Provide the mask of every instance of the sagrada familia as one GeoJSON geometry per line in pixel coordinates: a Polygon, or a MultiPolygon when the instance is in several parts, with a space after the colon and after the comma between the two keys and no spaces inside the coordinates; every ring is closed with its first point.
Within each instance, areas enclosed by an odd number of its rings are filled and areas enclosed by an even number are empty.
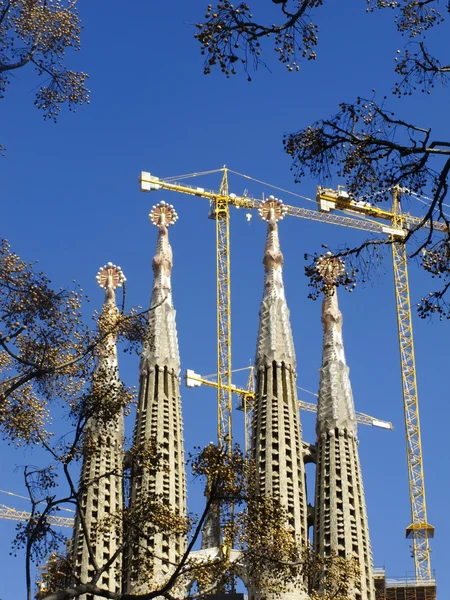
{"type": "MultiPolygon", "coordinates": [[[[387,597],[378,592],[387,584],[374,576],[368,522],[358,450],[357,424],[348,367],[345,358],[342,330],[343,321],[335,291],[325,295],[322,303],[323,349],[317,411],[315,445],[303,441],[296,387],[297,365],[283,278],[283,256],[280,246],[277,216],[269,210],[263,262],[265,274],[255,358],[256,386],[251,433],[251,457],[254,463],[259,493],[280,501],[288,516],[288,525],[299,542],[307,546],[311,537],[314,551],[320,555],[356,559],[359,569],[349,600],[373,600],[387,597]],[[305,465],[308,461],[316,464],[314,506],[307,504],[305,465]]],[[[131,467],[128,505],[141,507],[156,492],[168,508],[181,517],[186,515],[186,482],[180,383],[181,367],[171,286],[172,254],[167,231],[177,218],[174,208],[162,202],[149,215],[159,231],[153,263],[154,279],[146,332],[140,364],[139,395],[134,432],[134,444],[155,439],[169,468],[159,469],[131,467]]],[[[84,452],[80,478],[81,501],[84,517],[76,516],[71,547],[72,558],[78,581],[87,581],[94,571],[94,564],[109,564],[96,585],[114,593],[142,594],[152,592],[167,581],[187,548],[184,534],[167,535],[142,531],[142,536],[120,553],[120,533],[103,534],[96,524],[125,505],[122,472],[125,457],[123,415],[119,414],[105,433],[97,422],[89,423],[90,432],[106,439],[97,452],[84,452]],[[139,570],[150,563],[152,578],[141,578],[139,570]]],[[[110,263],[99,272],[98,280],[106,292],[102,315],[117,312],[114,289],[121,283],[122,274],[110,263]]],[[[109,334],[97,368],[109,371],[116,379],[118,366],[115,337],[109,334]]],[[[305,584],[299,583],[278,594],[281,600],[309,600],[305,584]]],[[[257,600],[273,597],[261,584],[259,589],[248,588],[249,600],[257,600]]],[[[200,552],[208,553],[217,542],[205,528],[200,552]]],[[[82,600],[100,600],[100,596],[85,594],[82,600]]]]}

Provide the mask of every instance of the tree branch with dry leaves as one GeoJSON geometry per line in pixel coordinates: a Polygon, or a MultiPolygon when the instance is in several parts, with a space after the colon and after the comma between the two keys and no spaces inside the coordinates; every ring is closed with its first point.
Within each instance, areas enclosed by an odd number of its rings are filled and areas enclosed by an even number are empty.
{"type": "MultiPolygon", "coordinates": [[[[352,103],[341,103],[336,114],[284,137],[284,148],[293,160],[292,167],[297,183],[308,173],[321,183],[333,177],[344,182],[350,195],[359,200],[391,205],[392,190],[396,186],[416,196],[432,196],[425,214],[407,229],[406,237],[396,243],[406,243],[413,239],[417,243],[411,254],[431,276],[442,280],[441,288],[424,296],[419,304],[419,315],[424,318],[436,314],[441,318],[450,318],[450,306],[445,296],[450,286],[450,267],[449,236],[436,232],[433,223],[437,221],[448,230],[450,218],[445,211],[450,165],[450,141],[433,138],[432,130],[425,125],[406,121],[388,109],[386,97],[380,102],[358,98],[352,103]]],[[[236,5],[226,2],[209,5],[203,22],[197,24],[199,32],[194,36],[200,41],[202,54],[206,56],[205,73],[217,65],[227,77],[237,72],[237,66],[242,65],[246,73],[266,63],[271,38],[280,59],[290,70],[299,70],[299,61],[304,58],[314,58],[319,44],[318,30],[315,22],[318,10],[327,11],[327,2],[265,0],[263,18],[254,17],[261,5],[248,3],[236,5]],[[278,23],[269,22],[271,12],[278,17],[278,23]]],[[[400,98],[418,91],[430,93],[436,85],[445,85],[450,69],[446,56],[442,62],[433,49],[435,28],[448,27],[449,3],[441,13],[438,0],[366,0],[366,12],[383,11],[389,20],[393,19],[398,32],[403,38],[403,50],[397,50],[394,73],[397,77],[390,92],[400,98]]],[[[379,255],[380,246],[394,243],[390,240],[369,240],[356,247],[336,249],[336,256],[348,258],[350,287],[365,269],[373,254],[379,255]]],[[[307,274],[314,273],[314,262],[306,267],[307,274]]],[[[407,210],[406,199],[403,195],[402,210],[407,210]]],[[[351,37],[346,36],[347,43],[351,44],[351,37]]],[[[370,28],[370,14],[366,25],[370,28]]]]}
{"type": "Polygon", "coordinates": [[[3,98],[12,79],[12,73],[29,65],[33,65],[38,76],[42,82],[36,94],[34,103],[36,107],[42,111],[45,118],[56,120],[63,106],[67,106],[73,112],[78,106],[89,102],[89,91],[86,86],[87,74],[80,71],[73,71],[67,67],[67,52],[71,50],[76,51],[80,50],[80,41],[81,25],[77,9],[77,0],[0,0],[0,99],[3,98]]]}
{"type": "Polygon", "coordinates": [[[196,25],[198,32],[194,35],[201,45],[201,52],[205,57],[204,73],[208,75],[216,64],[227,77],[236,73],[237,66],[241,65],[250,80],[250,72],[265,64],[262,57],[263,48],[266,38],[271,39],[279,59],[289,71],[299,70],[300,59],[312,60],[316,57],[314,49],[317,43],[317,27],[312,20],[313,12],[323,4],[323,0],[271,0],[278,6],[274,14],[280,21],[272,24],[255,21],[249,4],[241,3],[234,5],[227,0],[223,0],[215,5],[208,5],[204,22],[196,25]]]}
{"type": "MultiPolygon", "coordinates": [[[[101,331],[87,327],[82,314],[83,303],[88,301],[80,287],[75,284],[72,290],[62,289],[53,291],[50,280],[31,263],[27,263],[11,250],[8,243],[4,239],[0,244],[0,429],[5,437],[17,443],[40,444],[49,434],[46,430],[50,406],[58,404],[73,412],[83,406],[86,410],[88,398],[92,396],[90,389],[99,356],[108,337],[113,334],[125,345],[125,351],[132,352],[139,350],[144,337],[146,318],[149,312],[158,307],[154,305],[147,310],[132,309],[126,313],[124,305],[114,321],[105,324],[101,331]]],[[[94,321],[102,318],[95,312],[94,321]]]]}
{"type": "MultiPolygon", "coordinates": [[[[308,173],[322,181],[335,176],[344,182],[347,190],[352,197],[364,201],[369,200],[375,204],[391,205],[393,189],[398,188],[419,197],[431,193],[431,199],[425,213],[417,223],[408,227],[406,236],[399,240],[383,239],[370,239],[353,248],[346,247],[335,251],[336,256],[357,259],[364,255],[369,259],[368,249],[395,243],[405,244],[414,239],[416,243],[410,257],[419,257],[422,267],[434,277],[442,277],[444,284],[442,289],[424,296],[419,306],[419,316],[424,318],[434,314],[445,317],[450,315],[445,297],[450,277],[450,257],[448,253],[450,217],[446,213],[445,201],[448,193],[448,177],[450,169],[450,142],[433,139],[431,130],[400,119],[385,107],[385,100],[380,105],[374,100],[358,99],[353,103],[341,103],[339,112],[329,119],[321,120],[306,128],[284,138],[285,151],[293,158],[292,168],[297,183],[308,173]],[[435,223],[442,223],[447,233],[436,231],[435,223]]],[[[349,267],[354,276],[359,270],[358,265],[350,260],[349,267]]],[[[314,262],[306,267],[309,277],[314,271],[314,262]]]]}

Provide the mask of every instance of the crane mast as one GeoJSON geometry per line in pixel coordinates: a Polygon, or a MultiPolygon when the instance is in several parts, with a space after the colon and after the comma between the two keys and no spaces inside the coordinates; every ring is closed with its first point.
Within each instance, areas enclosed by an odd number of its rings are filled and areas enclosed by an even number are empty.
{"type": "MultiPolygon", "coordinates": [[[[413,335],[406,249],[405,244],[393,242],[391,246],[393,263],[400,357],[407,453],[409,487],[411,512],[411,522],[406,531],[407,537],[412,539],[416,573],[417,579],[426,580],[431,578],[430,552],[428,539],[434,536],[434,528],[428,524],[427,516],[419,412],[413,335]]],[[[400,205],[399,191],[396,187],[393,192],[392,223],[394,229],[403,229],[403,218],[400,205]]]]}
{"type": "Polygon", "coordinates": [[[213,216],[216,221],[216,250],[217,296],[217,382],[218,404],[218,441],[228,452],[232,452],[232,393],[231,380],[232,376],[231,355],[231,312],[230,263],[229,207],[228,184],[227,171],[225,168],[218,196],[213,207],[213,216]]]}

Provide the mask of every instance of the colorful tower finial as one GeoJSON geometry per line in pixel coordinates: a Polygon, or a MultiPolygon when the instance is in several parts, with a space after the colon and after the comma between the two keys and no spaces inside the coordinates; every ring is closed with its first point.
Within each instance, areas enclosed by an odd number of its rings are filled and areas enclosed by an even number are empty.
{"type": "Polygon", "coordinates": [[[319,276],[322,280],[324,285],[323,289],[326,296],[334,292],[336,284],[345,273],[345,264],[342,258],[336,256],[329,252],[328,252],[324,255],[320,256],[317,260],[315,267],[319,276]]]}
{"type": "Polygon", "coordinates": [[[168,204],[164,201],[161,202],[153,206],[151,211],[149,215],[150,220],[154,226],[159,226],[163,225],[167,227],[172,225],[178,220],[178,216],[173,206],[168,204]]]}
{"type": "MultiPolygon", "coordinates": [[[[125,283],[126,279],[120,267],[110,262],[99,269],[96,278],[98,284],[102,289],[106,290],[105,303],[103,313],[105,313],[105,305],[115,305],[115,290],[120,287],[125,283]]],[[[102,327],[102,321],[100,321],[99,326],[102,327]]]]}
{"type": "Polygon", "coordinates": [[[126,280],[121,267],[117,266],[110,262],[107,263],[107,264],[100,268],[96,277],[97,283],[102,289],[106,289],[110,287],[114,290],[123,285],[126,280]]]}
{"type": "Polygon", "coordinates": [[[286,213],[286,208],[281,200],[278,199],[271,195],[265,202],[263,202],[258,210],[258,213],[263,220],[268,221],[275,220],[273,221],[278,221],[283,219],[286,213]]]}

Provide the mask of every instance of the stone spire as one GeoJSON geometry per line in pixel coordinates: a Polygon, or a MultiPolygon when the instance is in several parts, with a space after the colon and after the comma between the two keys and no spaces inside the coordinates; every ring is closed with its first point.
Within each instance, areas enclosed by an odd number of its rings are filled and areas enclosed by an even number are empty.
{"type": "MultiPolygon", "coordinates": [[[[112,527],[108,537],[101,531],[96,533],[96,525],[110,515],[117,515],[120,523],[120,512],[123,507],[123,453],[124,431],[123,415],[120,399],[120,383],[118,375],[116,336],[111,330],[118,315],[114,290],[126,281],[120,268],[109,263],[99,270],[97,281],[105,291],[105,299],[99,323],[99,332],[103,339],[100,346],[98,363],[93,380],[93,387],[97,386],[101,395],[100,402],[111,403],[111,407],[105,406],[106,415],[114,406],[117,414],[104,423],[100,416],[90,418],[86,424],[83,458],[80,477],[79,490],[81,497],[81,510],[76,514],[72,544],[72,553],[77,580],[83,583],[89,581],[94,574],[95,565],[100,568],[107,563],[121,545],[120,527],[112,527]],[[90,539],[91,553],[86,542],[85,531],[90,539]]],[[[98,583],[100,587],[116,593],[121,592],[121,554],[118,558],[101,577],[98,583]]],[[[88,596],[93,600],[99,600],[98,596],[88,596]]]]}
{"type": "Polygon", "coordinates": [[[353,398],[349,375],[349,369],[346,362],[343,343],[342,328],[343,318],[338,306],[337,294],[334,292],[324,297],[322,308],[322,321],[324,330],[323,353],[322,365],[320,371],[320,400],[317,413],[316,432],[319,437],[324,431],[336,428],[348,431],[354,437],[357,433],[357,425],[353,398]]]}
{"type": "MultiPolygon", "coordinates": [[[[260,214],[267,223],[268,229],[264,255],[265,283],[260,313],[260,319],[256,353],[257,382],[253,418],[251,451],[255,464],[259,491],[264,495],[279,500],[288,512],[288,523],[299,546],[308,542],[307,511],[304,465],[295,372],[296,364],[294,347],[282,276],[283,256],[280,249],[277,221],[283,218],[284,208],[281,202],[271,196],[261,207],[260,214]]],[[[299,600],[307,597],[303,585],[300,583],[291,589],[278,595],[281,599],[299,600]]],[[[271,592],[261,588],[249,590],[251,598],[269,597],[271,592]]]]}
{"type": "Polygon", "coordinates": [[[283,219],[285,210],[282,203],[274,200],[268,200],[259,211],[262,218],[267,221],[268,225],[263,263],[265,267],[265,277],[264,292],[260,312],[259,329],[256,354],[256,368],[273,361],[284,362],[289,365],[295,370],[296,366],[295,353],[290,322],[290,315],[285,296],[282,272],[284,259],[280,247],[277,221],[283,219]]]}
{"type": "Polygon", "coordinates": [[[345,358],[342,334],[342,315],[338,307],[337,295],[334,287],[330,286],[329,292],[325,296],[323,302],[322,319],[324,331],[323,359],[321,368],[316,429],[317,435],[317,449],[314,542],[314,551],[322,555],[330,555],[334,554],[347,559],[356,558],[360,569],[360,577],[356,580],[353,592],[349,598],[353,600],[374,600],[375,596],[369,531],[358,450],[356,419],[348,368],[345,358]]]}
{"type": "MultiPolygon", "coordinates": [[[[183,429],[180,392],[180,364],[175,317],[171,287],[172,251],[168,237],[168,227],[174,224],[178,218],[173,206],[162,202],[153,208],[149,216],[152,223],[158,227],[158,239],[153,263],[154,279],[150,308],[143,347],[140,370],[140,387],[134,434],[134,448],[143,448],[150,443],[156,443],[158,452],[162,454],[164,465],[159,469],[150,469],[137,464],[132,465],[130,499],[131,508],[145,508],[149,501],[157,499],[179,517],[186,517],[186,492],[183,429]]],[[[144,524],[139,537],[127,548],[125,589],[129,593],[145,593],[155,590],[154,586],[163,584],[170,576],[185,550],[186,540],[182,534],[172,535],[150,533],[144,524]]]]}
{"type": "Polygon", "coordinates": [[[143,346],[141,362],[141,372],[146,372],[156,364],[165,365],[170,369],[174,370],[178,377],[180,370],[180,363],[177,334],[175,318],[176,312],[173,306],[171,282],[171,275],[173,263],[172,252],[168,236],[168,227],[176,222],[178,217],[172,206],[162,202],[153,208],[149,216],[152,223],[159,229],[156,251],[152,264],[154,275],[154,279],[150,307],[157,307],[149,313],[147,328],[148,335],[143,346]]]}

